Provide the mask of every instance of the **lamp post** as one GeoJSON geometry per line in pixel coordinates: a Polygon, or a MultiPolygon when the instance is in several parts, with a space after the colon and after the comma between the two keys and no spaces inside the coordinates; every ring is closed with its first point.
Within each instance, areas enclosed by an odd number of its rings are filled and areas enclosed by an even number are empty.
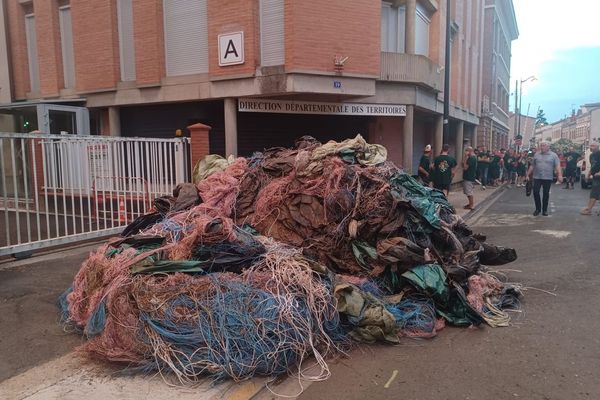
{"type": "Polygon", "coordinates": [[[533,75],[523,80],[520,80],[519,91],[519,102],[518,113],[517,117],[518,125],[517,131],[515,136],[520,135],[521,135],[521,117],[522,111],[521,107],[522,103],[522,87],[525,82],[537,80],[537,78],[533,75]]]}
{"type": "Polygon", "coordinates": [[[449,135],[449,118],[450,88],[450,67],[451,45],[450,47],[451,35],[451,0],[447,0],[446,5],[446,29],[445,52],[445,62],[444,95],[443,124],[443,129],[442,144],[448,143],[449,135]]]}

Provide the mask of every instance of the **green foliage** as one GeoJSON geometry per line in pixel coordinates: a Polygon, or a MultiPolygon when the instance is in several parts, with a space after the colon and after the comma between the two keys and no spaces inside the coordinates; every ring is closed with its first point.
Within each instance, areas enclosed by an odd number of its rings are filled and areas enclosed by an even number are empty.
{"type": "Polygon", "coordinates": [[[562,138],[557,141],[553,143],[551,143],[550,147],[552,151],[557,152],[563,152],[561,153],[567,152],[569,147],[573,146],[576,152],[581,153],[584,151],[583,146],[584,145],[575,143],[570,139],[564,138],[562,138]]]}
{"type": "Polygon", "coordinates": [[[538,109],[537,115],[536,118],[535,127],[538,128],[548,124],[547,120],[544,113],[543,109],[538,109]]]}

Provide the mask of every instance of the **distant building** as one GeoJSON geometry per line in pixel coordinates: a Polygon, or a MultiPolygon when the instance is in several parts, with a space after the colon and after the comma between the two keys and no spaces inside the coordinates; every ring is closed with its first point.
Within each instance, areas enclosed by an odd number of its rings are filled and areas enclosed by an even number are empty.
{"type": "Polygon", "coordinates": [[[573,112],[571,116],[547,125],[541,128],[536,130],[535,135],[536,141],[547,140],[555,142],[561,139],[568,139],[576,143],[587,147],[592,140],[600,140],[600,103],[592,103],[580,106],[580,108],[577,112],[573,112]]]}
{"type": "MultiPolygon", "coordinates": [[[[521,115],[520,119],[522,140],[522,147],[529,147],[532,142],[533,144],[536,128],[536,118],[524,115],[521,115]]],[[[511,146],[514,138],[516,135],[516,128],[518,124],[518,115],[511,112],[509,115],[509,146],[511,146]]]]}
{"type": "Polygon", "coordinates": [[[511,42],[517,39],[519,34],[512,0],[485,0],[485,21],[483,55],[482,90],[482,100],[481,121],[477,130],[478,144],[490,148],[500,148],[509,146],[509,104],[510,82],[511,42]]]}

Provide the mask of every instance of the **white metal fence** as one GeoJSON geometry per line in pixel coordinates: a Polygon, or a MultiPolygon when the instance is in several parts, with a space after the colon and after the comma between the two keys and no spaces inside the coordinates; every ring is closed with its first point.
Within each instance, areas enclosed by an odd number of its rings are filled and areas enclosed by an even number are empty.
{"type": "Polygon", "coordinates": [[[189,142],[188,138],[165,139],[89,136],[0,133],[0,255],[12,254],[116,233],[138,216],[147,212],[154,198],[171,193],[177,183],[190,181],[189,142]]]}

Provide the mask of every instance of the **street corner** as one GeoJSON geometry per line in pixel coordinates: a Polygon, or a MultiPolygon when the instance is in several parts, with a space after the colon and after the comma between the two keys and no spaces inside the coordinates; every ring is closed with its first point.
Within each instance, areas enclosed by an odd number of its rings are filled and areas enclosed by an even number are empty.
{"type": "Polygon", "coordinates": [[[0,398],[15,400],[79,400],[83,398],[90,400],[160,400],[164,399],[183,400],[249,400],[265,388],[266,378],[256,378],[237,383],[229,380],[219,383],[207,378],[192,385],[183,385],[170,379],[164,378],[157,372],[149,375],[137,373],[128,374],[126,370],[107,363],[100,363],[83,358],[75,353],[71,353],[62,357],[32,368],[21,374],[0,383],[0,398]]]}

